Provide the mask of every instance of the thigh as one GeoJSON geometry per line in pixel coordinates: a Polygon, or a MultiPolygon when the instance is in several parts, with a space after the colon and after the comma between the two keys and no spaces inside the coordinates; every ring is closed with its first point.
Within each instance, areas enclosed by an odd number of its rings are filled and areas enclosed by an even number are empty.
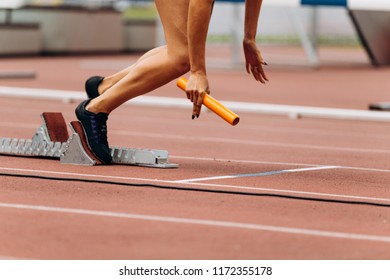
{"type": "Polygon", "coordinates": [[[173,53],[185,51],[187,52],[187,48],[188,44],[187,39],[187,28],[188,14],[189,4],[190,0],[154,0],[164,29],[164,33],[167,44],[168,49],[168,53],[173,53]]]}

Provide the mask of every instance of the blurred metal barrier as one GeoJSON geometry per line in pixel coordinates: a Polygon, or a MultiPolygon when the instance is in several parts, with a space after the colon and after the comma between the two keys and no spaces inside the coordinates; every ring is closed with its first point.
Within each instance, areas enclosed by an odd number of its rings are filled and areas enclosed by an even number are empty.
{"type": "Polygon", "coordinates": [[[62,6],[67,7],[65,6],[83,7],[95,9],[96,8],[108,7],[112,7],[117,1],[118,0],[30,0],[30,5],[35,6],[46,6],[50,7],[57,6],[62,6]]]}
{"type": "MultiPolygon", "coordinates": [[[[360,39],[370,58],[372,64],[376,66],[390,65],[390,1],[386,0],[373,0],[369,1],[359,0],[349,0],[349,14],[355,26],[360,39]]],[[[390,102],[383,102],[379,103],[372,103],[367,107],[371,110],[390,111],[390,102]]]]}
{"type": "MultiPolygon", "coordinates": [[[[316,1],[294,0],[264,0],[263,5],[280,7],[285,11],[294,29],[298,36],[307,58],[308,62],[311,67],[317,67],[319,64],[319,58],[317,52],[317,7],[311,3],[316,1]],[[311,7],[310,14],[310,31],[307,32],[298,12],[297,8],[304,6],[302,5],[307,5],[311,7]]],[[[225,2],[234,4],[234,9],[231,36],[233,38],[231,46],[232,58],[232,64],[241,64],[238,52],[242,44],[242,38],[240,38],[240,31],[238,28],[241,22],[239,8],[246,0],[215,0],[218,2],[225,2]]],[[[343,0],[334,0],[334,4],[343,0]]]]}
{"type": "MultiPolygon", "coordinates": [[[[390,64],[390,54],[389,50],[390,34],[390,0],[263,0],[263,5],[283,8],[287,13],[287,15],[299,38],[308,59],[309,64],[315,67],[319,65],[319,58],[317,54],[317,8],[320,6],[328,6],[344,8],[348,11],[363,46],[364,46],[372,64],[378,66],[390,64]],[[310,31],[303,23],[298,8],[305,7],[310,9],[310,31]]],[[[144,3],[151,3],[154,1],[148,0],[0,0],[0,9],[7,9],[5,23],[8,24],[12,21],[13,14],[11,15],[12,10],[20,8],[24,6],[43,7],[79,7],[92,10],[98,10],[104,8],[113,8],[126,7],[126,3],[129,5],[138,5],[144,3]]],[[[239,53],[240,53],[242,36],[241,29],[242,17],[240,8],[246,0],[215,0],[219,2],[231,3],[234,10],[232,15],[231,28],[231,36],[232,40],[231,47],[231,60],[233,64],[237,64],[241,63],[239,53]]],[[[163,44],[163,32],[160,22],[156,36],[157,45],[163,44]]],[[[26,22],[26,20],[19,18],[19,22],[26,22]]],[[[41,18],[36,18],[36,22],[41,22],[41,18]]],[[[121,49],[116,46],[115,49],[117,51],[121,49]]]]}
{"type": "MultiPolygon", "coordinates": [[[[264,0],[262,5],[279,6],[286,9],[292,24],[298,35],[307,56],[310,65],[315,67],[319,65],[319,59],[317,53],[316,39],[317,33],[316,27],[317,19],[317,6],[324,6],[341,7],[347,9],[361,41],[371,61],[372,65],[378,66],[383,65],[390,65],[390,0],[264,0]],[[307,33],[295,8],[304,6],[312,7],[311,24],[311,31],[307,33]]],[[[241,47],[241,40],[238,36],[239,32],[238,28],[240,20],[238,9],[238,5],[243,4],[246,0],[215,0],[218,2],[231,2],[235,7],[236,11],[233,17],[233,27],[231,36],[233,37],[232,48],[232,57],[233,63],[238,63],[237,49],[241,47]]]]}
{"type": "Polygon", "coordinates": [[[6,11],[5,20],[4,19],[4,24],[8,25],[11,24],[12,20],[12,11],[15,9],[21,8],[27,4],[28,0],[2,0],[0,3],[0,10],[2,9],[6,11]]]}
{"type": "Polygon", "coordinates": [[[378,10],[349,10],[349,14],[354,24],[360,39],[370,58],[372,64],[376,66],[386,65],[390,65],[390,11],[378,10]]]}

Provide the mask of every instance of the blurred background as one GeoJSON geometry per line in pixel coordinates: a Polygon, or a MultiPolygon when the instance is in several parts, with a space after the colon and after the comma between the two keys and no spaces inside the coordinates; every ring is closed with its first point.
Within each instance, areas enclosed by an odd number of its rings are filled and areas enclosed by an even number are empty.
{"type": "MultiPolygon", "coordinates": [[[[163,33],[153,1],[121,0],[0,0],[0,55],[73,53],[92,52],[134,52],[147,50],[164,43],[163,33]]],[[[332,1],[322,0],[301,2],[285,0],[272,1],[264,0],[258,31],[258,41],[264,45],[271,44],[275,46],[301,46],[307,63],[312,66],[318,66],[319,62],[318,50],[320,46],[332,46],[348,48],[354,51],[365,49],[368,60],[375,65],[389,64],[389,28],[390,24],[388,11],[366,9],[362,17],[379,20],[375,26],[368,26],[369,34],[374,33],[376,38],[370,41],[377,41],[378,36],[383,39],[372,44],[383,45],[380,54],[375,54],[375,46],[370,46],[364,29],[368,22],[360,22],[358,13],[362,13],[362,7],[355,11],[348,9],[346,1],[332,1]],[[376,34],[380,28],[380,35],[376,34]]],[[[211,21],[208,40],[210,44],[217,44],[227,46],[230,52],[228,66],[242,62],[241,43],[243,28],[244,5],[243,1],[235,0],[227,1],[217,1],[211,21]]],[[[282,57],[283,63],[296,63],[292,55],[289,60],[282,57]]],[[[366,1],[369,7],[370,1],[366,1]]]]}

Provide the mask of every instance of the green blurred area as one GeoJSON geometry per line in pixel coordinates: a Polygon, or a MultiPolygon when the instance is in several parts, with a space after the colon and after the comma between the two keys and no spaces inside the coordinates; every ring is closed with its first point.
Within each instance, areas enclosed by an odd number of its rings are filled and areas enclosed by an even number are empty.
{"type": "Polygon", "coordinates": [[[125,20],[138,19],[149,20],[153,20],[157,18],[158,14],[156,9],[154,5],[148,5],[146,6],[137,6],[126,9],[123,13],[123,17],[125,20]]]}
{"type": "MultiPolygon", "coordinates": [[[[360,45],[359,39],[355,37],[343,36],[332,36],[319,36],[317,39],[317,44],[325,46],[354,47],[359,47],[360,45]]],[[[298,36],[282,36],[284,35],[276,36],[262,36],[260,33],[257,37],[257,42],[262,44],[295,45],[301,45],[301,42],[298,36]]],[[[207,43],[231,43],[233,38],[229,35],[218,35],[212,34],[208,36],[207,43]]]]}
{"type": "MultiPolygon", "coordinates": [[[[359,47],[360,43],[357,37],[352,36],[330,35],[322,35],[317,38],[317,44],[324,46],[351,47],[359,47]]],[[[157,10],[153,4],[149,5],[135,6],[127,9],[123,13],[123,18],[126,20],[134,19],[139,20],[139,19],[146,20],[155,20],[158,16],[157,10]]],[[[301,44],[300,40],[298,36],[286,35],[271,36],[269,35],[263,36],[265,35],[258,34],[257,38],[257,42],[262,44],[295,45],[299,45],[301,44]]],[[[208,43],[232,43],[232,37],[228,34],[209,34],[207,40],[208,43]]]]}

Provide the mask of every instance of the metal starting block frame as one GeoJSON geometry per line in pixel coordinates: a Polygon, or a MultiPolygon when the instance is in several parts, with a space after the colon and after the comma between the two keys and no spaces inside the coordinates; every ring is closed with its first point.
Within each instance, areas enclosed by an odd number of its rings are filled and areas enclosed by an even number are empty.
{"type": "MultiPolygon", "coordinates": [[[[92,166],[100,163],[98,159],[94,157],[92,152],[86,150],[87,144],[83,142],[82,138],[75,128],[77,123],[82,127],[79,122],[73,122],[69,125],[72,133],[65,142],[64,137],[69,135],[62,130],[67,127],[61,113],[43,113],[41,116],[43,123],[37,130],[32,139],[4,138],[0,138],[0,154],[8,155],[53,158],[59,158],[61,163],[65,164],[80,165],[85,165],[92,166]],[[57,132],[55,130],[60,130],[60,137],[56,137],[57,132]],[[64,141],[52,141],[60,139],[64,141]]],[[[110,149],[112,158],[112,164],[130,165],[159,168],[177,168],[178,164],[169,163],[168,158],[168,151],[162,150],[114,147],[110,149]]]]}

